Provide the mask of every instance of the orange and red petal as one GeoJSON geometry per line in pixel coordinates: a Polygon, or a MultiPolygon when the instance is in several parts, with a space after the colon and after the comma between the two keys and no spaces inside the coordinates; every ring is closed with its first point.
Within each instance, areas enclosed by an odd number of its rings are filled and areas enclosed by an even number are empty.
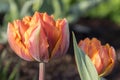
{"type": "Polygon", "coordinates": [[[96,54],[94,58],[93,60],[92,58],[92,61],[95,66],[98,73],[99,74],[101,74],[102,70],[104,66],[104,63],[103,65],[102,60],[100,56],[98,55],[100,54],[96,54]]]}
{"type": "Polygon", "coordinates": [[[109,58],[109,63],[107,67],[105,69],[102,75],[108,75],[112,70],[115,65],[116,57],[115,51],[113,47],[109,47],[108,50],[109,54],[108,52],[109,58]]]}
{"type": "Polygon", "coordinates": [[[89,52],[88,53],[89,47],[91,43],[89,38],[85,38],[85,40],[81,40],[78,45],[87,55],[89,52]]]}
{"type": "Polygon", "coordinates": [[[30,37],[28,43],[29,41],[29,46],[28,46],[30,53],[35,60],[39,62],[44,61],[44,62],[48,62],[49,58],[49,56],[48,49],[49,45],[47,41],[47,38],[43,29],[40,25],[37,25],[39,26],[34,29],[33,30],[31,33],[30,37]]]}
{"type": "Polygon", "coordinates": [[[56,27],[55,24],[55,19],[54,21],[53,17],[49,16],[47,13],[43,13],[43,20],[44,22],[49,24],[51,26],[56,27]]]}
{"type": "Polygon", "coordinates": [[[61,33],[59,29],[58,29],[54,26],[52,26],[49,24],[45,22],[44,21],[44,25],[42,25],[48,40],[49,48],[49,52],[51,53],[55,46],[57,42],[60,37],[61,33]]]}
{"type": "MultiPolygon", "coordinates": [[[[14,28],[16,27],[11,23],[8,23],[8,28],[7,33],[8,37],[8,41],[11,47],[15,52],[15,53],[23,59],[29,61],[33,61],[34,60],[29,53],[25,48],[25,47],[21,41],[21,38],[19,33],[17,29],[18,28],[14,28]]],[[[17,26],[17,25],[16,24],[16,26],[17,26]]]]}
{"type": "Polygon", "coordinates": [[[58,20],[59,23],[56,22],[57,26],[55,27],[58,27],[60,31],[61,32],[60,37],[57,42],[51,54],[51,57],[55,56],[56,57],[61,56],[65,53],[66,53],[69,46],[69,31],[68,24],[66,19],[62,19],[64,20],[58,20]]]}

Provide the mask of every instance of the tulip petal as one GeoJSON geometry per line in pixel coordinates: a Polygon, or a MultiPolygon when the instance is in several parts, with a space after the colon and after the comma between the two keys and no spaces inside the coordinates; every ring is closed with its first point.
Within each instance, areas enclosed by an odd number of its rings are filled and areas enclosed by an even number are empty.
{"type": "Polygon", "coordinates": [[[52,26],[50,26],[50,25],[46,23],[47,24],[43,24],[45,25],[43,28],[45,32],[48,39],[49,47],[49,52],[51,53],[53,50],[57,42],[60,37],[60,31],[56,28],[52,26]]]}
{"type": "Polygon", "coordinates": [[[45,13],[43,15],[43,20],[44,22],[49,24],[51,26],[55,27],[55,22],[52,16],[50,16],[45,13]]]}
{"type": "Polygon", "coordinates": [[[31,21],[32,16],[31,18],[31,16],[26,16],[21,20],[27,25],[29,25],[31,21]]]}
{"type": "Polygon", "coordinates": [[[49,52],[51,53],[53,50],[57,42],[60,37],[60,35],[61,35],[59,30],[58,29],[54,27],[49,25],[50,24],[45,23],[43,28],[45,32],[48,39],[49,47],[49,52]]]}
{"type": "Polygon", "coordinates": [[[34,59],[38,61],[38,62],[45,61],[43,62],[48,62],[49,58],[48,49],[49,46],[47,42],[47,38],[45,34],[45,33],[40,25],[34,29],[33,30],[30,36],[29,41],[29,47],[30,53],[34,59]]]}
{"type": "Polygon", "coordinates": [[[23,44],[25,40],[24,35],[25,31],[26,32],[29,27],[30,26],[24,23],[24,22],[20,20],[16,20],[15,22],[14,20],[14,25],[18,27],[18,30],[21,37],[22,42],[23,44]]]}
{"type": "MultiPolygon", "coordinates": [[[[51,53],[53,49],[55,46],[55,45],[57,42],[60,36],[60,32],[58,28],[55,27],[55,22],[51,16],[49,16],[45,13],[40,13],[36,12],[33,18],[34,22],[39,23],[37,24],[41,24],[42,28],[43,28],[48,40],[49,48],[49,52],[51,53]]],[[[32,26],[33,26],[33,25],[32,24],[32,26]]],[[[35,25],[34,24],[34,26],[35,26],[35,25]]]]}
{"type": "Polygon", "coordinates": [[[62,19],[64,20],[58,20],[58,24],[56,21],[56,26],[57,24],[56,28],[57,26],[61,32],[60,38],[58,40],[56,44],[54,49],[53,50],[51,54],[51,57],[55,56],[56,57],[61,56],[65,53],[66,53],[69,46],[69,31],[68,24],[66,19],[62,19]]]}
{"type": "MultiPolygon", "coordinates": [[[[103,75],[105,76],[105,75],[108,75],[112,70],[113,68],[115,63],[115,60],[116,60],[116,54],[115,54],[115,51],[113,47],[110,47],[110,46],[107,48],[108,49],[109,62],[107,62],[103,59],[103,61],[105,61],[104,64],[109,63],[106,65],[106,68],[104,68],[105,70],[103,70],[102,74],[100,76],[103,76],[103,75]],[[105,63],[106,62],[106,63],[105,63]]],[[[105,56],[104,56],[105,57],[105,56]]],[[[108,60],[107,60],[108,61],[108,60]]]]}
{"type": "Polygon", "coordinates": [[[29,61],[33,61],[34,60],[29,53],[29,52],[25,47],[25,46],[22,42],[21,35],[19,34],[18,25],[16,24],[8,23],[8,28],[7,33],[8,37],[8,41],[11,47],[15,52],[15,53],[23,59],[29,61]]]}
{"type": "Polygon", "coordinates": [[[51,16],[48,16],[45,12],[43,15],[43,20],[44,22],[43,27],[48,39],[49,47],[49,52],[51,53],[53,50],[57,42],[60,37],[60,33],[61,33],[59,29],[59,28],[56,27],[55,22],[51,16]]]}
{"type": "Polygon", "coordinates": [[[103,65],[102,60],[100,56],[98,55],[100,54],[96,54],[95,56],[94,54],[94,59],[92,59],[92,61],[96,68],[99,75],[102,71],[103,67],[103,65]]]}
{"type": "Polygon", "coordinates": [[[78,45],[80,48],[81,46],[81,48],[86,54],[90,53],[88,51],[89,47],[88,47],[90,44],[90,40],[91,39],[87,38],[83,41],[81,40],[78,45]]]}

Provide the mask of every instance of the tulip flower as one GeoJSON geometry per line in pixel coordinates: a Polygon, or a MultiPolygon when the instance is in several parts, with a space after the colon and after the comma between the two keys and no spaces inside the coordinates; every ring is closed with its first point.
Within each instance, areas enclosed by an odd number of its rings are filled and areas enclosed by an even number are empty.
{"type": "Polygon", "coordinates": [[[92,38],[91,40],[88,38],[85,39],[80,41],[78,45],[83,51],[85,53],[88,55],[95,66],[96,69],[99,75],[100,76],[104,76],[109,74],[112,70],[115,64],[116,55],[115,52],[114,48],[109,45],[110,44],[102,45],[101,46],[101,42],[95,38],[92,38]]]}
{"type": "Polygon", "coordinates": [[[15,53],[23,59],[29,61],[47,62],[52,58],[56,58],[61,56],[66,53],[67,50],[69,46],[69,34],[68,23],[66,19],[58,19],[56,22],[53,18],[53,16],[49,16],[47,13],[43,13],[35,12],[36,13],[32,16],[26,16],[21,20],[15,20],[13,21],[14,22],[8,23],[8,28],[7,33],[8,37],[8,41],[11,47],[15,53]]]}

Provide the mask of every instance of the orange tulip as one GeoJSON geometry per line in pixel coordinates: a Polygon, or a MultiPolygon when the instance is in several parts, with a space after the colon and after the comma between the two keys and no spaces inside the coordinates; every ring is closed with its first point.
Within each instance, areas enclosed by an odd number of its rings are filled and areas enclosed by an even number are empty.
{"type": "Polygon", "coordinates": [[[97,71],[100,76],[104,76],[110,73],[112,70],[114,66],[116,57],[115,51],[113,47],[109,46],[109,44],[103,45],[101,45],[101,42],[95,38],[92,38],[91,40],[88,38],[84,39],[86,40],[81,40],[78,45],[90,58],[95,66],[97,71]]]}
{"type": "Polygon", "coordinates": [[[16,20],[11,23],[8,23],[8,28],[7,32],[8,36],[8,41],[11,47],[15,53],[23,59],[29,61],[35,61],[33,60],[40,62],[48,62],[50,58],[62,56],[67,51],[69,44],[69,33],[68,24],[66,19],[60,19],[56,21],[53,18],[53,16],[49,16],[47,13],[43,13],[35,12],[35,14],[31,17],[32,16],[27,16],[25,17],[21,20],[16,20]]]}

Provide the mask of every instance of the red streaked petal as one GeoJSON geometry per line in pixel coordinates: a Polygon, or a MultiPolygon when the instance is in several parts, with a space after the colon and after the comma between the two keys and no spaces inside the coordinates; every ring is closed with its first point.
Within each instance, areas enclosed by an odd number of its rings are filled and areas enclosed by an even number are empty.
{"type": "Polygon", "coordinates": [[[59,25],[59,27],[58,27],[61,32],[60,38],[58,40],[51,54],[51,57],[55,56],[56,57],[61,56],[65,53],[66,53],[67,50],[69,46],[69,31],[68,24],[66,19],[64,19],[58,22],[60,23],[56,25],[59,25]]]}
{"type": "Polygon", "coordinates": [[[40,25],[34,29],[33,30],[31,33],[29,40],[29,50],[33,58],[38,61],[41,62],[41,61],[48,62],[49,58],[48,47],[49,46],[47,40],[47,38],[41,26],[40,25]]]}
{"type": "Polygon", "coordinates": [[[49,52],[51,53],[55,46],[57,42],[60,37],[60,33],[61,33],[59,29],[55,26],[55,22],[53,18],[50,16],[46,14],[48,13],[44,13],[42,14],[44,23],[43,22],[42,26],[45,32],[48,39],[49,47],[49,52]]]}
{"type": "MultiPolygon", "coordinates": [[[[101,75],[101,76],[104,75],[108,75],[112,70],[114,66],[116,60],[116,56],[114,48],[109,46],[107,49],[108,49],[108,52],[109,60],[108,64],[101,75]]],[[[106,64],[106,63],[105,62],[105,64],[106,64]]]]}
{"type": "Polygon", "coordinates": [[[61,31],[60,33],[59,29],[55,28],[57,27],[52,26],[47,23],[44,22],[43,26],[42,24],[42,28],[43,28],[48,40],[49,46],[49,52],[51,53],[55,46],[57,42],[60,37],[61,33],[60,35],[61,31]]]}
{"type": "Polygon", "coordinates": [[[48,13],[44,13],[43,16],[43,21],[47,23],[51,26],[55,27],[55,22],[53,18],[50,16],[46,14],[48,13]]]}

